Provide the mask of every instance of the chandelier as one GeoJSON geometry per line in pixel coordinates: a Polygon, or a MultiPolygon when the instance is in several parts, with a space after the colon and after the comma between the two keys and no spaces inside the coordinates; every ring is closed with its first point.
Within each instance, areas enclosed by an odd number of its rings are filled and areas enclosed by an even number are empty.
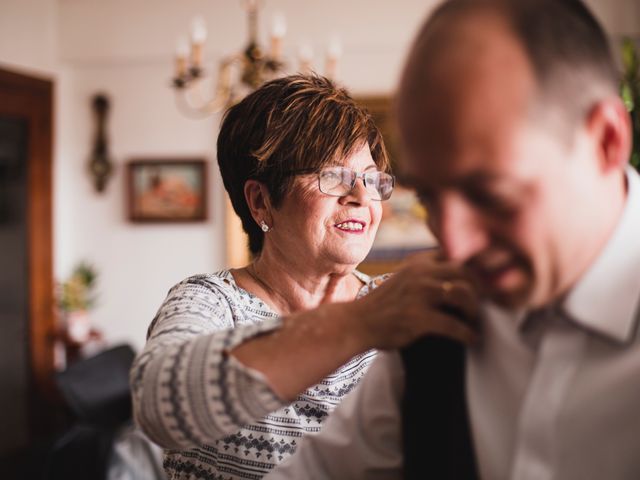
{"type": "MultiPolygon", "coordinates": [[[[259,0],[243,0],[242,4],[247,13],[248,25],[248,42],[243,50],[222,58],[219,64],[216,84],[212,95],[208,95],[202,90],[211,82],[205,82],[210,76],[203,67],[203,58],[204,45],[207,35],[206,25],[202,17],[196,17],[192,23],[190,44],[185,40],[180,41],[176,52],[175,73],[172,84],[176,94],[176,102],[180,111],[193,118],[202,118],[218,112],[236,103],[265,82],[287,73],[287,64],[283,57],[283,39],[286,32],[286,24],[283,15],[275,15],[272,27],[269,52],[259,45],[258,38],[258,26],[259,0]]],[[[327,50],[324,75],[330,78],[335,77],[341,52],[340,42],[335,38],[330,41],[327,50]]],[[[299,48],[298,56],[299,64],[298,71],[304,73],[312,71],[312,50],[310,46],[304,45],[299,48]]]]}

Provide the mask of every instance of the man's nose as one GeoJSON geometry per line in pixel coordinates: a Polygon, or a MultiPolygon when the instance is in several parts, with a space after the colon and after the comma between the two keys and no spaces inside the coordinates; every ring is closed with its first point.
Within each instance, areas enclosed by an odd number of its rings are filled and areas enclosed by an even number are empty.
{"type": "Polygon", "coordinates": [[[442,198],[435,213],[429,212],[430,220],[430,225],[440,243],[440,246],[447,259],[464,262],[488,247],[490,237],[485,221],[481,212],[460,195],[452,194],[442,198]]]}

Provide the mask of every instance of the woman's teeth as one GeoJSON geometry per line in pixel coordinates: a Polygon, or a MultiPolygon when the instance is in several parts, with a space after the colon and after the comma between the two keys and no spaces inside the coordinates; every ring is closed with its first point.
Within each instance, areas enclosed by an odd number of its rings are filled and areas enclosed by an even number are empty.
{"type": "Polygon", "coordinates": [[[337,224],[336,227],[343,230],[354,231],[359,231],[363,230],[364,226],[363,224],[356,222],[343,222],[345,223],[337,224]]]}

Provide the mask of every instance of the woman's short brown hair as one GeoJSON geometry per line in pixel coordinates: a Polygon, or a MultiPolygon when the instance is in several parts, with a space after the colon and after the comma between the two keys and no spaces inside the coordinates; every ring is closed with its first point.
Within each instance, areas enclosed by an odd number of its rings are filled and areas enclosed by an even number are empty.
{"type": "Polygon", "coordinates": [[[260,252],[263,244],[264,234],[253,219],[244,196],[244,185],[248,179],[255,179],[264,183],[270,195],[273,207],[278,208],[290,187],[293,179],[291,171],[306,169],[319,170],[328,165],[335,164],[354,153],[367,141],[373,159],[379,170],[389,171],[389,162],[382,137],[371,116],[353,100],[345,89],[337,87],[327,78],[315,75],[291,75],[268,82],[227,110],[223,118],[217,144],[217,157],[225,188],[249,238],[249,248],[254,255],[260,252]]]}

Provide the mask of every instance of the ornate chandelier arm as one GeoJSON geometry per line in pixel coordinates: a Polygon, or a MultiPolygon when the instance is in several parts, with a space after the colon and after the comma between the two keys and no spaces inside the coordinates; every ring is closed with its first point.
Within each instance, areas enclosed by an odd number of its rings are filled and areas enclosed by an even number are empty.
{"type": "MultiPolygon", "coordinates": [[[[176,72],[173,81],[173,86],[176,91],[176,105],[181,112],[190,117],[200,119],[218,112],[240,100],[243,96],[259,87],[264,83],[286,73],[286,65],[282,60],[282,40],[286,30],[286,25],[282,16],[275,18],[271,39],[270,51],[263,50],[258,42],[258,17],[261,0],[241,0],[247,14],[248,30],[248,42],[243,51],[223,59],[220,64],[214,96],[205,95],[203,82],[208,76],[203,68],[203,49],[207,33],[203,18],[198,16],[192,24],[191,51],[186,39],[180,43],[176,58],[176,72]]],[[[335,77],[341,50],[340,42],[334,41],[330,46],[327,57],[326,76],[335,77]]],[[[311,71],[311,63],[312,51],[308,48],[300,52],[300,71],[305,72],[311,71]]]]}
{"type": "Polygon", "coordinates": [[[175,97],[176,104],[179,110],[187,116],[197,119],[205,118],[226,108],[232,103],[233,93],[232,77],[233,71],[242,61],[241,55],[235,55],[226,58],[221,62],[218,74],[218,80],[213,98],[208,99],[203,91],[204,83],[202,77],[192,79],[189,81],[188,88],[176,88],[175,97]]]}

